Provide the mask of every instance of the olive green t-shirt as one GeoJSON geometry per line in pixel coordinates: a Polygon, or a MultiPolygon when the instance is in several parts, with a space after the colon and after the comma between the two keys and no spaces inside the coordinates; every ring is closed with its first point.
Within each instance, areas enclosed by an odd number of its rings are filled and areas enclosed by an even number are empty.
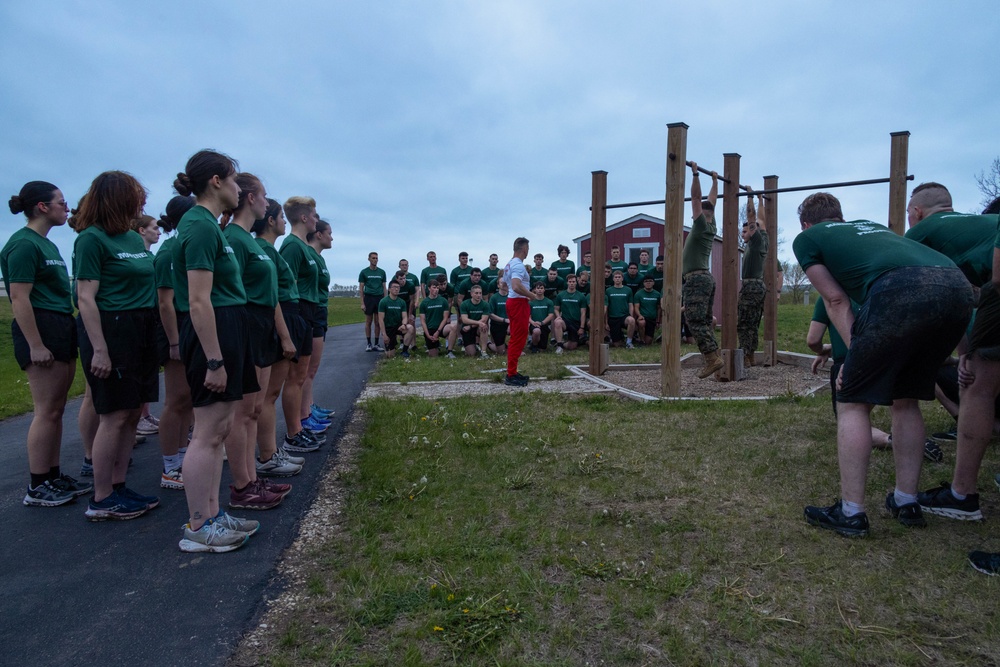
{"type": "Polygon", "coordinates": [[[529,270],[529,279],[532,286],[536,282],[547,280],[548,269],[544,267],[538,267],[532,266],[529,270]]]}
{"type": "Polygon", "coordinates": [[[267,240],[257,236],[255,240],[264,253],[270,257],[275,266],[277,276],[278,296],[279,303],[292,302],[297,303],[299,298],[297,284],[295,279],[287,263],[274,246],[267,240]]]}
{"type": "Polygon", "coordinates": [[[474,283],[470,277],[462,281],[457,287],[456,293],[460,295],[467,300],[470,296],[472,287],[477,285],[482,289],[484,294],[486,294],[487,284],[482,279],[478,282],[474,283]]]}
{"type": "Polygon", "coordinates": [[[475,268],[471,265],[466,265],[464,268],[460,265],[453,269],[450,274],[450,284],[457,288],[465,280],[471,277],[472,269],[475,268]]]}
{"type": "Polygon", "coordinates": [[[381,296],[385,294],[385,287],[387,280],[387,274],[383,269],[379,268],[372,269],[369,265],[360,271],[358,280],[359,284],[363,283],[363,293],[367,295],[377,295],[381,296]]]}
{"type": "Polygon", "coordinates": [[[233,250],[235,258],[240,267],[240,273],[247,299],[248,304],[274,308],[278,301],[277,270],[272,260],[255,241],[251,234],[238,224],[230,224],[222,231],[233,250]]]}
{"type": "Polygon", "coordinates": [[[625,286],[619,287],[612,286],[605,289],[605,305],[607,309],[607,316],[611,318],[620,318],[627,317],[630,312],[630,304],[632,303],[633,293],[631,289],[625,286]]]}
{"type": "Polygon", "coordinates": [[[493,293],[489,300],[491,311],[491,313],[503,319],[508,319],[506,307],[507,296],[499,293],[493,293]]]}
{"type": "Polygon", "coordinates": [[[427,288],[430,283],[436,281],[437,276],[445,276],[447,279],[448,273],[444,268],[438,265],[434,267],[426,267],[421,271],[420,278],[420,283],[423,287],[423,294],[427,296],[427,288]]]}
{"type": "Polygon", "coordinates": [[[406,305],[404,301],[398,297],[386,296],[380,300],[378,308],[379,313],[384,313],[384,325],[387,327],[397,327],[401,325],[403,313],[406,312],[406,305]]]}
{"type": "Polygon", "coordinates": [[[628,287],[632,290],[633,294],[642,288],[643,286],[644,275],[640,272],[638,272],[633,276],[626,271],[623,277],[623,282],[624,286],[628,287]]]}
{"type": "Polygon", "coordinates": [[[555,306],[559,307],[561,317],[576,323],[582,323],[582,311],[588,307],[589,301],[589,296],[579,291],[570,292],[567,290],[559,293],[555,300],[555,306]]]}
{"type": "Polygon", "coordinates": [[[765,259],[768,251],[769,241],[767,234],[763,229],[758,229],[750,238],[744,250],[743,260],[742,275],[742,279],[762,279],[763,275],[765,259]]]}
{"type": "Polygon", "coordinates": [[[299,300],[315,304],[320,304],[318,281],[319,267],[309,252],[310,248],[303,240],[291,233],[284,240],[279,250],[280,255],[284,258],[296,280],[299,296],[299,300]]]}
{"type": "Polygon", "coordinates": [[[9,298],[11,283],[28,283],[33,285],[29,298],[32,307],[61,313],[72,314],[73,308],[68,271],[56,245],[50,240],[26,226],[13,233],[0,252],[0,271],[3,275],[4,284],[9,298]]]}
{"type": "Polygon", "coordinates": [[[925,218],[906,232],[905,237],[929,247],[947,256],[958,266],[973,285],[981,287],[991,279],[994,242],[998,227],[998,215],[972,215],[953,212],[939,212],[925,218]]]}
{"type": "Polygon", "coordinates": [[[141,236],[136,232],[131,230],[111,236],[95,224],[79,233],[74,244],[73,259],[74,274],[77,280],[99,281],[96,302],[100,311],[112,312],[156,307],[156,301],[154,268],[152,256],[147,252],[141,236]]]}
{"type": "Polygon", "coordinates": [[[692,271],[701,270],[708,270],[712,247],[717,230],[714,215],[710,222],[703,212],[695,220],[685,241],[682,253],[682,274],[686,274],[692,271]]]}
{"type": "Polygon", "coordinates": [[[545,288],[545,294],[546,298],[553,299],[557,296],[559,292],[566,289],[566,281],[557,276],[554,281],[550,281],[547,277],[542,282],[545,288]]]}
{"type": "Polygon", "coordinates": [[[232,248],[223,234],[215,217],[204,207],[197,205],[184,214],[179,224],[172,256],[175,303],[178,311],[190,312],[188,270],[209,271],[213,273],[211,303],[214,308],[246,305],[246,293],[243,287],[239,266],[232,248]]]}
{"type": "Polygon", "coordinates": [[[549,298],[542,298],[544,299],[530,301],[530,319],[537,322],[543,322],[548,315],[554,314],[554,304],[549,298]]]}
{"type": "Polygon", "coordinates": [[[567,260],[565,261],[557,260],[550,265],[550,269],[556,269],[559,277],[565,281],[566,277],[571,274],[575,274],[575,263],[571,260],[567,260]]]}
{"type": "Polygon", "coordinates": [[[483,283],[489,283],[499,277],[500,271],[501,269],[498,267],[494,268],[489,266],[481,270],[483,283]]]}
{"type": "Polygon", "coordinates": [[[479,304],[475,304],[471,298],[463,300],[460,309],[460,313],[471,319],[479,321],[486,320],[491,312],[489,301],[484,300],[480,300],[479,304]]]}
{"type": "Polygon", "coordinates": [[[450,316],[450,310],[448,302],[445,298],[439,296],[434,298],[427,297],[422,300],[419,307],[420,314],[424,315],[426,326],[428,330],[424,334],[430,334],[438,330],[444,320],[446,315],[450,316]]]}
{"type": "Polygon", "coordinates": [[[870,287],[879,277],[892,270],[905,267],[955,267],[954,263],[944,255],[926,246],[896,234],[883,225],[865,220],[847,222],[827,221],[814,225],[798,234],[793,243],[793,252],[803,270],[818,264],[824,265],[853,301],[862,304],[866,301],[870,287]]]}
{"type": "Polygon", "coordinates": [[[656,319],[659,312],[659,307],[661,300],[661,294],[655,290],[646,291],[645,289],[641,289],[633,296],[633,303],[639,305],[639,315],[647,319],[656,319]]]}

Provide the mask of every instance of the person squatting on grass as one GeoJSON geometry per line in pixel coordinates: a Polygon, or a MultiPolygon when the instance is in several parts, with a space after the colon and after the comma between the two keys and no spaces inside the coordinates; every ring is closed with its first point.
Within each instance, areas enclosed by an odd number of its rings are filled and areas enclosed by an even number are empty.
{"type": "Polygon", "coordinates": [[[51,229],[66,223],[70,209],[61,191],[56,186],[44,181],[31,181],[8,200],[11,214],[23,213],[27,221],[25,226],[14,233],[0,251],[0,268],[14,317],[11,327],[15,360],[27,376],[33,404],[33,414],[26,441],[30,481],[22,503],[27,506],[57,506],[72,502],[77,497],[90,493],[92,485],[78,481],[61,472],[62,420],[68,393],[75,374],[78,351],[76,326],[73,320],[70,283],[66,264],[54,243],[47,238],[51,229]]]}
{"type": "Polygon", "coordinates": [[[839,375],[838,400],[838,455],[842,498],[828,507],[807,506],[803,512],[808,523],[849,536],[867,536],[869,528],[864,502],[867,471],[872,445],[870,414],[873,405],[891,405],[896,487],[886,498],[886,507],[904,526],[926,526],[917,497],[917,485],[923,457],[924,425],[918,400],[933,400],[936,370],[960,340],[972,312],[973,290],[959,269],[945,255],[897,235],[884,226],[867,220],[844,221],[839,200],[826,192],[807,196],[798,209],[802,230],[792,243],[795,257],[825,301],[828,313],[849,350],[839,375]],[[860,305],[860,314],[856,321],[851,306],[852,299],[860,305]]]}

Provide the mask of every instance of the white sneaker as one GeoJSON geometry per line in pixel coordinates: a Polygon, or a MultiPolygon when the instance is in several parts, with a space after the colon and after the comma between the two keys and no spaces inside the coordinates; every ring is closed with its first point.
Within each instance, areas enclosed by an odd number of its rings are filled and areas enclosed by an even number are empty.
{"type": "Polygon", "coordinates": [[[162,473],[160,484],[161,488],[179,490],[183,490],[184,486],[181,468],[168,471],[162,473]]]}
{"type": "Polygon", "coordinates": [[[555,353],[558,354],[563,354],[564,352],[564,348],[561,346],[557,346],[555,350],[555,353]]]}
{"type": "Polygon", "coordinates": [[[190,524],[184,524],[184,537],[179,543],[179,547],[182,551],[190,553],[200,553],[204,552],[219,553],[231,551],[242,547],[249,539],[249,534],[232,530],[214,519],[210,519],[196,531],[191,528],[190,524]]]}
{"type": "Polygon", "coordinates": [[[293,455],[284,448],[284,443],[282,443],[277,447],[276,454],[282,460],[293,464],[303,466],[306,458],[293,455]]]}
{"type": "Polygon", "coordinates": [[[455,359],[457,358],[455,354],[453,352],[449,351],[447,355],[447,358],[451,359],[455,359]]]}
{"type": "Polygon", "coordinates": [[[258,476],[288,477],[300,473],[303,466],[294,464],[282,460],[276,452],[268,461],[262,462],[259,459],[255,461],[256,472],[258,476]]]}
{"type": "Polygon", "coordinates": [[[158,433],[158,425],[149,417],[142,417],[137,424],[136,431],[138,435],[150,435],[158,433]]]}
{"type": "Polygon", "coordinates": [[[232,531],[245,534],[252,537],[259,529],[260,525],[259,521],[234,517],[221,510],[218,515],[212,519],[213,522],[219,524],[232,531]]]}

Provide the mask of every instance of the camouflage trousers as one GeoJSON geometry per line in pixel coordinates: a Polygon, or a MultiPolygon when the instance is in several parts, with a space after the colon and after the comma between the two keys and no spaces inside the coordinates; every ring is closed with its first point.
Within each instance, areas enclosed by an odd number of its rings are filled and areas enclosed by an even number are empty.
{"type": "Polygon", "coordinates": [[[738,307],[738,323],[737,328],[739,347],[743,350],[745,359],[756,352],[758,344],[758,330],[764,307],[765,295],[765,286],[762,280],[745,281],[739,294],[738,307]]]}
{"type": "Polygon", "coordinates": [[[682,292],[685,318],[689,329],[696,342],[701,353],[706,356],[719,348],[714,336],[713,311],[715,288],[715,280],[709,272],[702,273],[690,273],[685,276],[682,292]]]}

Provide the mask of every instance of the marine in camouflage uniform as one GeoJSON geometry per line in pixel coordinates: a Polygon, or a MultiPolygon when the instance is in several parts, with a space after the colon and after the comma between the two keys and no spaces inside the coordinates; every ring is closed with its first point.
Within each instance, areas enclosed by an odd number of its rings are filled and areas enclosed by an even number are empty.
{"type": "Polygon", "coordinates": [[[704,358],[705,364],[698,374],[699,378],[706,378],[722,368],[724,364],[718,354],[718,345],[715,339],[712,313],[715,293],[715,281],[708,268],[716,231],[714,209],[718,193],[718,176],[712,171],[713,182],[707,199],[702,201],[697,163],[691,162],[693,177],[691,188],[691,197],[694,220],[691,231],[686,238],[682,254],[682,265],[683,283],[682,294],[685,318],[689,328],[704,358]]]}
{"type": "MultiPolygon", "coordinates": [[[[738,302],[738,320],[737,329],[739,344],[744,354],[744,365],[754,366],[754,356],[758,343],[758,330],[763,311],[766,291],[763,279],[764,262],[768,251],[769,240],[767,234],[759,224],[751,195],[747,202],[747,221],[742,228],[742,236],[746,246],[744,253],[742,276],[743,280],[738,302]]],[[[760,196],[759,204],[762,221],[764,218],[764,199],[760,196]]]]}

